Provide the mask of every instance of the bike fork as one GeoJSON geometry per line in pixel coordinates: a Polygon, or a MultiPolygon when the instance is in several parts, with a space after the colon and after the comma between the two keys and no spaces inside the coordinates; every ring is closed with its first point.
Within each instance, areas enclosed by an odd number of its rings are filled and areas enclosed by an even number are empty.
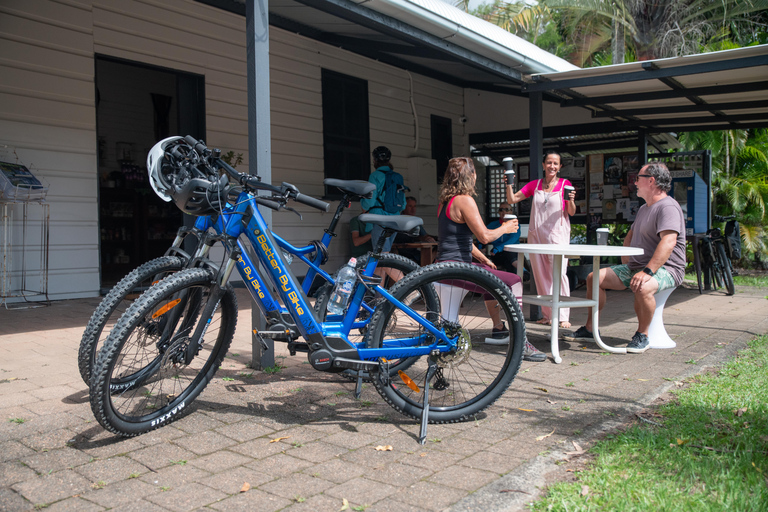
{"type": "Polygon", "coordinates": [[[211,289],[211,292],[200,315],[201,322],[198,325],[186,349],[185,360],[185,364],[189,365],[196,355],[202,346],[203,338],[217,309],[226,291],[226,287],[241,252],[238,247],[234,247],[230,252],[230,257],[220,277],[215,280],[211,289]]]}

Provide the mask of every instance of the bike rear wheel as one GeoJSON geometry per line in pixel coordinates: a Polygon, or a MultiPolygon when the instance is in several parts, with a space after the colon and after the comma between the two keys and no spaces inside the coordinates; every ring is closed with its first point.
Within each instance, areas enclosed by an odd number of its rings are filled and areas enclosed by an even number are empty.
{"type": "Polygon", "coordinates": [[[735,292],[735,288],[731,268],[730,261],[726,255],[724,246],[722,242],[716,242],[715,244],[717,248],[717,254],[724,286],[727,295],[733,295],[735,292]]]}
{"type": "Polygon", "coordinates": [[[97,354],[107,337],[118,320],[139,295],[153,284],[165,277],[182,269],[185,263],[184,259],[176,256],[164,256],[152,260],[143,264],[132,271],[120,280],[103,299],[92,315],[84,331],[80,344],[78,354],[78,366],[81,377],[86,384],[90,384],[91,371],[96,359],[97,354]]]}
{"type": "Polygon", "coordinates": [[[212,378],[222,361],[233,338],[237,316],[237,304],[236,297],[231,287],[226,290],[212,316],[203,319],[201,314],[213,290],[213,273],[205,269],[195,268],[180,271],[159,283],[144,294],[128,309],[112,331],[99,354],[93,370],[90,392],[91,407],[96,418],[105,429],[122,436],[129,437],[153,430],[180,418],[190,410],[190,405],[212,378]],[[186,349],[199,325],[208,324],[194,358],[189,365],[183,363],[186,349]]]}
{"type": "MultiPolygon", "coordinates": [[[[518,302],[510,289],[494,275],[476,266],[453,262],[445,262],[423,267],[395,285],[391,292],[396,298],[407,303],[409,295],[415,294],[426,295],[425,289],[434,289],[440,297],[440,308],[436,309],[416,303],[412,308],[435,326],[458,338],[456,350],[435,356],[422,356],[408,369],[391,378],[380,373],[371,380],[378,392],[393,408],[410,417],[421,418],[423,409],[423,391],[430,360],[436,364],[437,370],[429,383],[429,423],[448,423],[468,420],[495,402],[509,386],[520,368],[525,338],[525,326],[518,302]],[[508,343],[494,337],[493,329],[500,319],[508,328],[508,343]]],[[[375,313],[367,340],[368,346],[376,348],[392,345],[392,340],[420,336],[424,338],[425,329],[403,312],[388,302],[375,313]]],[[[432,336],[425,336],[424,343],[432,343],[432,336]]]]}

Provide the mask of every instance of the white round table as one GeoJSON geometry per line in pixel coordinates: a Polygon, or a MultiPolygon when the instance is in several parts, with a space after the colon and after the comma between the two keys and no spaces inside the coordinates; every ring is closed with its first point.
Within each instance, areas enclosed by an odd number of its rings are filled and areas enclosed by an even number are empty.
{"type": "MultiPolygon", "coordinates": [[[[592,308],[593,331],[596,343],[604,350],[615,353],[626,353],[626,349],[607,346],[600,338],[598,325],[599,283],[600,257],[643,255],[643,250],[639,248],[618,246],[557,244],[511,244],[505,246],[504,251],[528,254],[545,254],[554,256],[553,275],[553,290],[552,295],[523,295],[523,303],[552,307],[551,349],[554,360],[558,364],[562,362],[559,352],[558,338],[559,334],[559,310],[561,306],[570,308],[579,307],[588,307],[592,308]],[[560,296],[563,258],[577,257],[593,256],[592,298],[584,299],[560,296]]],[[[522,281],[524,265],[518,264],[518,275],[522,281]]]]}

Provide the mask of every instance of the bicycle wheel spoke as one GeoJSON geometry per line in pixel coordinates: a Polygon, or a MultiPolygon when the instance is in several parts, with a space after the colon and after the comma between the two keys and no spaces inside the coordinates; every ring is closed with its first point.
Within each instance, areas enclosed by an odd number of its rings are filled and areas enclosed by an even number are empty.
{"type": "MultiPolygon", "coordinates": [[[[419,386],[418,391],[404,384],[400,377],[394,375],[388,385],[381,379],[373,379],[378,391],[397,409],[411,416],[420,417],[420,410],[423,406],[424,384],[430,362],[437,364],[437,370],[429,383],[430,421],[458,421],[490,405],[506,388],[519,367],[524,336],[524,328],[518,324],[519,308],[514,316],[510,307],[517,308],[516,301],[492,275],[462,264],[440,264],[442,272],[424,270],[392,293],[397,297],[433,288],[439,297],[439,303],[419,312],[456,342],[456,348],[438,355],[422,356],[404,374],[419,386]],[[454,279],[445,279],[444,273],[454,272],[454,279]],[[507,333],[503,333],[502,325],[507,326],[507,333]]],[[[414,334],[421,336],[427,331],[402,312],[390,306],[390,311],[383,310],[380,318],[374,318],[373,338],[368,340],[369,346],[389,346],[388,340],[401,336],[410,330],[403,328],[403,316],[415,324],[414,334]],[[397,331],[393,332],[389,330],[392,318],[397,318],[397,331]]]]}
{"type": "Polygon", "coordinates": [[[92,398],[92,407],[99,422],[111,431],[124,435],[135,435],[157,427],[176,418],[175,414],[188,406],[203,389],[217,369],[232,339],[236,317],[236,300],[231,290],[226,291],[219,306],[210,318],[200,318],[212,290],[208,272],[201,269],[191,269],[178,273],[141,298],[125,315],[108,340],[95,368],[98,378],[97,387],[103,394],[92,398]],[[193,334],[200,322],[207,322],[204,338],[193,348],[194,354],[189,364],[185,363],[193,334]]]}

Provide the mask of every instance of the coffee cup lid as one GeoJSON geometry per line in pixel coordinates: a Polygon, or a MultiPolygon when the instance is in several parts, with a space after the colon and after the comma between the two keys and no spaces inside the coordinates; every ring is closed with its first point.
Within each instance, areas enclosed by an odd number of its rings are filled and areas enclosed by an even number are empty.
{"type": "Polygon", "coordinates": [[[504,219],[517,219],[517,216],[513,214],[505,214],[504,219]]]}
{"type": "Polygon", "coordinates": [[[565,184],[564,189],[569,190],[575,190],[574,186],[566,185],[565,184]]]}
{"type": "Polygon", "coordinates": [[[512,169],[508,170],[507,171],[506,169],[505,174],[511,173],[515,173],[516,172],[512,169]]]}

